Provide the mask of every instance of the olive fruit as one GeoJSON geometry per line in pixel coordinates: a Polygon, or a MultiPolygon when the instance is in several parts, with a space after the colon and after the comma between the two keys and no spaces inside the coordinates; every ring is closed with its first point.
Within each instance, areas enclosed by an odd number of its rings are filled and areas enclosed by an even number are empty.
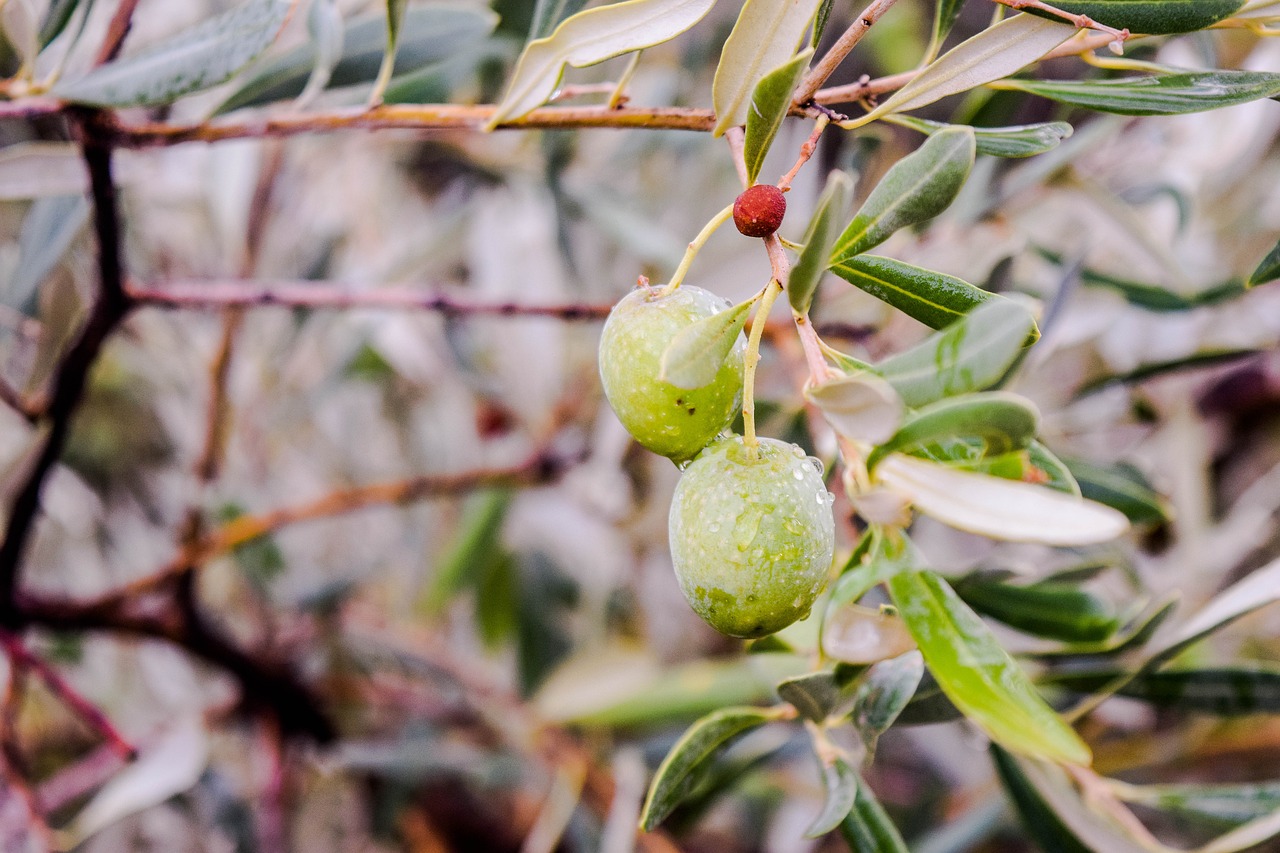
{"type": "Polygon", "coordinates": [[[730,303],[703,289],[686,285],[664,295],[660,288],[643,286],[628,294],[614,307],[604,327],[599,345],[599,368],[606,397],[621,422],[640,444],[679,463],[691,459],[731,423],[741,405],[745,342],[742,334],[709,384],[693,389],[679,388],[659,378],[663,353],[676,335],[695,322],[723,311],[730,303]]]}
{"type": "Polygon", "coordinates": [[[828,577],[834,550],[834,522],[831,493],[827,492],[818,463],[797,446],[763,437],[754,452],[736,435],[708,447],[685,469],[675,491],[669,515],[669,538],[674,567],[681,589],[692,608],[714,628],[733,637],[754,638],[771,634],[806,616],[828,577]]]}

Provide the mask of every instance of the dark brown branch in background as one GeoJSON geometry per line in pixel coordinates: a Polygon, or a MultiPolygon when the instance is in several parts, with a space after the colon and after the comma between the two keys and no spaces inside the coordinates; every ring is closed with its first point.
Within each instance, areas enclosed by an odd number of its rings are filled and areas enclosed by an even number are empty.
{"type": "Polygon", "coordinates": [[[278,306],[338,310],[359,308],[433,311],[453,316],[474,315],[501,316],[539,316],[565,320],[596,320],[606,318],[612,305],[600,303],[566,303],[550,305],[529,305],[520,303],[471,301],[429,290],[405,287],[383,287],[363,289],[323,282],[291,281],[177,281],[161,285],[129,286],[128,293],[136,303],[161,308],[223,308],[231,306],[257,307],[278,306]]]}
{"type": "Polygon", "coordinates": [[[94,224],[98,242],[100,289],[80,337],[63,358],[57,370],[46,415],[49,430],[37,456],[10,509],[5,537],[0,546],[0,624],[12,626],[15,615],[14,606],[22,565],[40,507],[40,497],[47,479],[65,446],[72,419],[83,395],[90,370],[106,339],[127,315],[132,303],[124,289],[120,252],[121,232],[111,168],[111,148],[102,143],[96,132],[97,114],[79,113],[78,121],[94,204],[94,224]]]}

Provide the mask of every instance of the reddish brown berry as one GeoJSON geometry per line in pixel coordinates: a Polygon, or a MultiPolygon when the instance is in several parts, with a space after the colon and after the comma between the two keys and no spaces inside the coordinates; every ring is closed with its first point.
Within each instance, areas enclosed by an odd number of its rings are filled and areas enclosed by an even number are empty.
{"type": "Polygon", "coordinates": [[[739,195],[734,204],[733,216],[736,227],[744,235],[751,237],[765,237],[772,234],[780,227],[786,212],[786,200],[784,194],[775,185],[761,184],[749,188],[739,195]]]}

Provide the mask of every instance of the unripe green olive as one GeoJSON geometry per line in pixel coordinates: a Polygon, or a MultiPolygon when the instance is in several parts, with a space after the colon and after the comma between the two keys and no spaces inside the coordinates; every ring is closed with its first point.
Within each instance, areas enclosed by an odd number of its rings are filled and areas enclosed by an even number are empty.
{"type": "Polygon", "coordinates": [[[693,457],[731,423],[741,405],[745,340],[741,335],[710,383],[695,389],[679,388],[659,378],[662,356],[674,337],[692,323],[723,311],[729,303],[704,289],[685,285],[664,296],[659,288],[640,287],[625,296],[613,309],[603,329],[599,349],[599,367],[605,394],[620,421],[642,446],[681,463],[693,457]]]}
{"type": "Polygon", "coordinates": [[[834,521],[831,495],[826,489],[818,463],[797,446],[764,437],[754,452],[736,435],[710,446],[685,469],[675,491],[669,517],[669,538],[674,567],[681,589],[692,608],[714,628],[733,637],[752,638],[771,634],[806,616],[828,577],[834,549],[834,521]]]}

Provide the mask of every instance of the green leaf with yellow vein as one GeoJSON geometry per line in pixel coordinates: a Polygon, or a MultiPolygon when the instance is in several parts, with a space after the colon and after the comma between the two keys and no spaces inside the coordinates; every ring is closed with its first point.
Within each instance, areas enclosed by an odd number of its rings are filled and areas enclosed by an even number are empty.
{"type": "Polygon", "coordinates": [[[851,284],[934,329],[940,329],[949,326],[981,305],[1000,298],[953,276],[911,265],[897,260],[875,255],[856,255],[832,264],[831,271],[851,284]]]}
{"type": "Polygon", "coordinates": [[[713,134],[719,136],[732,127],[743,125],[747,122],[753,94],[759,82],[772,71],[785,63],[794,55],[818,8],[819,0],[746,0],[735,24],[723,47],[713,82],[712,100],[717,120],[713,134]]]}
{"type": "Polygon", "coordinates": [[[769,149],[791,106],[791,96],[804,74],[813,53],[813,48],[807,48],[799,54],[763,77],[755,87],[746,121],[744,148],[744,158],[747,168],[749,184],[755,182],[769,149]]]}

